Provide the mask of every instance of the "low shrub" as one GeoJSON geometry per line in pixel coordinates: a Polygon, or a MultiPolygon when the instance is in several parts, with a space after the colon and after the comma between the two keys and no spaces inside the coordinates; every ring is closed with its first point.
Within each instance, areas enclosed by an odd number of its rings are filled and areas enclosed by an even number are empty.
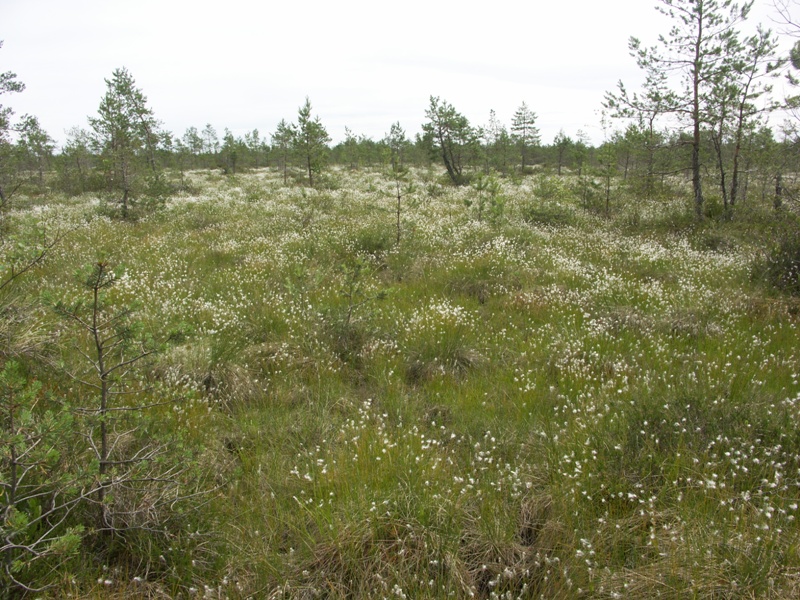
{"type": "Polygon", "coordinates": [[[570,226],[575,224],[575,216],[569,209],[559,206],[549,205],[545,205],[530,203],[522,208],[522,217],[525,222],[531,225],[561,227],[570,226]]]}
{"type": "Polygon", "coordinates": [[[785,234],[777,245],[762,259],[756,263],[754,270],[754,277],[762,278],[772,287],[791,296],[800,296],[800,229],[796,229],[785,234]]]}

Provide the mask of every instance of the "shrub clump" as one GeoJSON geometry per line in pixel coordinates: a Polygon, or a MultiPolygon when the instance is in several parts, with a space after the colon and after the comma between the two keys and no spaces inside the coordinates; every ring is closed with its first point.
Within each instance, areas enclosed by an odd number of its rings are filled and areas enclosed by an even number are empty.
{"type": "Polygon", "coordinates": [[[800,228],[783,237],[781,241],[767,256],[760,265],[757,265],[756,272],[762,274],[767,283],[778,290],[793,296],[800,296],[800,228]]]}
{"type": "Polygon", "coordinates": [[[563,227],[575,225],[575,218],[572,212],[566,208],[555,205],[538,205],[531,203],[522,208],[522,217],[525,222],[533,226],[542,226],[563,227]]]}

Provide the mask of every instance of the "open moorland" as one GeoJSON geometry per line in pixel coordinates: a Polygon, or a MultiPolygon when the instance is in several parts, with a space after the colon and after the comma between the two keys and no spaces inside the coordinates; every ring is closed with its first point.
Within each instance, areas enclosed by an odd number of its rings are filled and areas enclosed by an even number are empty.
{"type": "Polygon", "coordinates": [[[126,220],[94,195],[18,197],[6,218],[6,264],[30,264],[31,249],[50,245],[42,259],[3,286],[4,481],[18,483],[6,524],[17,527],[17,544],[3,553],[15,581],[32,589],[49,585],[38,597],[384,598],[796,598],[800,592],[800,345],[800,303],[791,293],[791,268],[781,264],[779,244],[797,237],[798,223],[789,206],[778,212],[753,192],[730,219],[709,204],[704,222],[694,219],[690,186],[675,180],[666,194],[645,202],[615,181],[609,207],[576,194],[573,177],[538,174],[495,181],[494,187],[442,185],[442,171],[414,169],[398,201],[396,184],[378,170],[332,170],[317,189],[285,185],[279,171],[263,169],[229,177],[209,171],[188,172],[183,192],[126,220]]]}

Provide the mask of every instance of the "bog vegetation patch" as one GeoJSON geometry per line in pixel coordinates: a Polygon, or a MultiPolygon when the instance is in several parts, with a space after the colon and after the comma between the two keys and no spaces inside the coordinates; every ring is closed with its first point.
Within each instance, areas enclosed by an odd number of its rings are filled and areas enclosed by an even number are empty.
{"type": "MultiPolygon", "coordinates": [[[[683,229],[664,216],[686,212],[682,200],[649,203],[620,194],[610,215],[589,211],[546,175],[497,182],[504,209],[489,220],[463,201],[472,188],[426,187],[433,174],[411,170],[415,192],[402,216],[399,243],[392,180],[369,170],[330,173],[338,184],[323,191],[286,186],[281,173],[267,170],[221,178],[200,171],[187,174],[191,189],[135,222],[109,218],[88,195],[80,201],[51,198],[10,215],[14,231],[28,231],[38,223],[63,233],[42,264],[3,298],[4,353],[16,363],[0,374],[4,410],[3,483],[34,457],[25,498],[5,517],[3,551],[13,580],[58,596],[172,596],[306,598],[794,597],[800,590],[800,527],[800,370],[798,312],[788,276],[762,278],[767,227],[742,234],[736,221],[683,229]],[[98,372],[92,320],[94,291],[102,301],[93,312],[108,324],[106,365],[98,372]],[[89,276],[93,265],[113,270],[113,285],[89,276]],[[112,385],[99,408],[103,372],[112,385]],[[108,451],[99,449],[102,422],[108,451]],[[41,559],[20,547],[33,543],[41,559]],[[34,454],[45,441],[52,453],[34,454]]],[[[793,223],[764,206],[763,222],[793,223]]]]}

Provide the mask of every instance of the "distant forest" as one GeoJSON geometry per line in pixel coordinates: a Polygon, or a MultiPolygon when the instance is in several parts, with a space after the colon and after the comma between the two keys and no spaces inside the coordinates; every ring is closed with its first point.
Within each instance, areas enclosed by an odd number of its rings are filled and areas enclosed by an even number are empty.
{"type": "MultiPolygon", "coordinates": [[[[385,137],[377,140],[346,129],[344,141],[333,145],[323,122],[314,113],[307,97],[293,121],[281,120],[274,132],[264,134],[255,129],[238,138],[229,130],[218,131],[210,124],[190,128],[181,134],[165,130],[129,71],[120,67],[106,80],[107,92],[87,127],[72,127],[65,144],[59,148],[34,115],[15,116],[9,108],[0,106],[0,197],[4,203],[18,190],[56,190],[67,194],[110,193],[125,207],[138,198],[158,198],[177,191],[174,182],[167,183],[164,170],[179,173],[194,169],[218,169],[227,174],[266,167],[280,168],[287,180],[313,186],[324,181],[325,166],[338,165],[348,168],[441,165],[451,183],[461,186],[480,173],[511,177],[537,170],[574,174],[591,180],[619,178],[634,186],[646,199],[654,196],[667,178],[683,175],[691,181],[697,218],[702,218],[707,197],[728,210],[751,194],[775,194],[778,203],[791,194],[798,153],[797,112],[800,96],[776,98],[772,89],[778,77],[795,87],[800,59],[800,41],[786,57],[779,53],[779,35],[760,26],[752,36],[741,33],[753,2],[739,6],[726,2],[663,1],[656,5],[674,25],[652,48],[633,36],[629,42],[630,52],[645,76],[645,84],[634,93],[622,81],[606,94],[602,112],[604,142],[594,146],[583,132],[560,132],[550,144],[542,143],[533,106],[523,101],[509,124],[502,123],[491,110],[484,125],[473,124],[448,101],[431,95],[421,132],[409,136],[398,123],[391,125],[385,137]],[[787,117],[778,129],[768,124],[768,116],[779,112],[787,117]]],[[[798,36],[789,0],[777,0],[775,7],[783,22],[783,35],[798,36]]],[[[24,84],[10,71],[0,75],[0,95],[24,91],[24,84]]]]}

